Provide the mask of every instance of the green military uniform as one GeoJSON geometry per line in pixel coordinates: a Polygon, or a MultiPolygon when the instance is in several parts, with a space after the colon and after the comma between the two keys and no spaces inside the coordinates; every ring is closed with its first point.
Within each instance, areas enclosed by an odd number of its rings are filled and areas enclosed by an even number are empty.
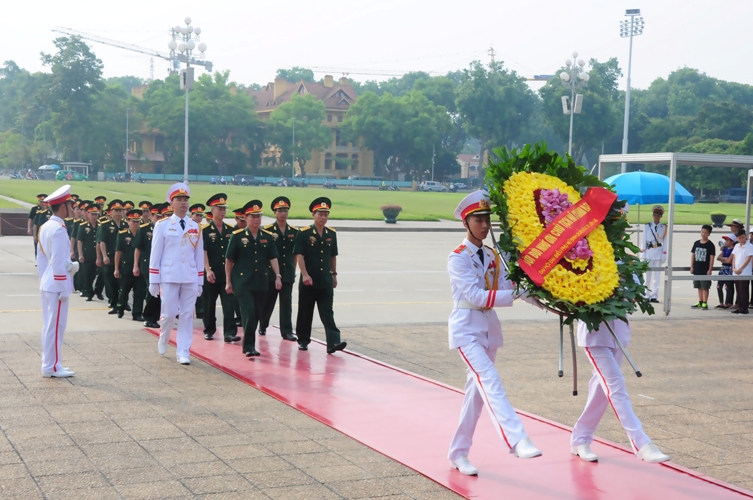
{"type": "Polygon", "coordinates": [[[274,235],[282,283],[282,289],[278,291],[274,285],[275,277],[270,268],[270,285],[267,295],[265,307],[260,320],[260,333],[266,332],[279,294],[280,303],[279,319],[281,336],[290,338],[293,334],[292,313],[292,293],[295,282],[296,267],[294,248],[296,237],[299,231],[296,227],[287,224],[286,231],[282,232],[277,222],[263,228],[274,235]]]}
{"type": "MultiPolygon", "coordinates": [[[[240,307],[244,333],[243,342],[243,353],[251,353],[255,351],[255,332],[264,304],[269,286],[269,262],[278,257],[273,235],[260,228],[255,239],[249,228],[234,231],[228,244],[226,258],[233,261],[233,266],[231,274],[231,281],[235,298],[240,307]]],[[[262,202],[258,202],[259,208],[262,202]]]]}
{"type": "MultiPolygon", "coordinates": [[[[75,262],[79,262],[79,258],[77,240],[78,229],[79,229],[81,223],[84,222],[84,219],[74,219],[71,229],[69,232],[69,236],[73,241],[73,251],[74,255],[73,259],[75,262]]],[[[74,285],[74,289],[81,292],[81,296],[84,296],[82,282],[83,284],[83,273],[76,273],[73,279],[74,285]]]]}
{"type": "MultiPolygon", "coordinates": [[[[238,340],[237,333],[237,328],[234,317],[235,301],[233,295],[228,294],[226,290],[225,258],[230,238],[233,232],[232,227],[222,221],[217,224],[210,219],[202,232],[204,250],[206,254],[209,267],[215,278],[215,283],[209,283],[205,272],[202,296],[203,300],[203,318],[205,338],[210,339],[216,332],[216,303],[219,295],[222,307],[224,339],[229,342],[238,340]]],[[[212,198],[206,203],[212,207],[212,198]]],[[[223,205],[226,197],[222,197],[223,205]]]]}
{"type": "Polygon", "coordinates": [[[120,286],[117,308],[119,317],[123,317],[125,305],[128,303],[128,298],[132,289],[134,293],[134,301],[132,311],[133,319],[137,321],[144,321],[142,316],[144,301],[146,293],[146,286],[143,275],[139,271],[139,276],[134,276],[133,272],[134,266],[134,252],[136,248],[136,241],[139,230],[135,234],[129,229],[119,231],[117,242],[116,251],[121,252],[119,272],[120,272],[119,284],[120,286]]]}
{"type": "Polygon", "coordinates": [[[37,211],[41,209],[41,205],[42,201],[47,197],[47,194],[37,194],[38,204],[31,207],[28,217],[28,219],[32,221],[32,228],[33,242],[35,254],[35,259],[37,254],[37,240],[38,232],[34,232],[34,226],[36,222],[37,211]]]}
{"type": "MultiPolygon", "coordinates": [[[[103,264],[103,270],[105,290],[109,300],[109,305],[112,309],[111,313],[115,313],[118,299],[119,282],[114,276],[115,264],[114,259],[116,248],[118,235],[120,231],[127,228],[127,223],[122,219],[119,225],[113,218],[104,223],[100,222],[97,234],[97,243],[105,243],[106,254],[111,264],[103,264]]],[[[118,200],[113,200],[110,206],[110,210],[116,206],[123,206],[118,200]]]]}
{"type": "Polygon", "coordinates": [[[91,301],[93,296],[97,293],[101,294],[103,283],[101,279],[98,281],[99,290],[94,286],[94,282],[98,275],[98,268],[96,264],[97,256],[96,251],[97,239],[96,241],[97,226],[92,227],[91,223],[87,221],[80,224],[77,233],[77,241],[82,242],[82,252],[81,257],[83,257],[82,272],[82,289],[87,301],[91,301]]]}
{"type": "MultiPolygon", "coordinates": [[[[161,309],[161,301],[159,297],[154,297],[148,292],[149,280],[149,265],[154,227],[154,223],[151,220],[141,225],[136,237],[136,248],[140,250],[139,267],[140,273],[147,289],[145,295],[146,304],[144,306],[142,315],[145,321],[145,326],[152,327],[159,327],[158,323],[161,309]]],[[[159,204],[158,210],[162,207],[159,204]]]]}
{"type": "Polygon", "coordinates": [[[52,214],[51,210],[48,208],[43,208],[39,207],[36,211],[34,222],[35,227],[36,225],[36,229],[37,239],[40,230],[42,226],[48,221],[52,214]]]}

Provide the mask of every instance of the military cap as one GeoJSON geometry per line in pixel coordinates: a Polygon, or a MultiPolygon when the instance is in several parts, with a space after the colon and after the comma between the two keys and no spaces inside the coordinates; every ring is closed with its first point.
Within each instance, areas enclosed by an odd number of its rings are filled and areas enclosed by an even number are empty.
{"type": "Polygon", "coordinates": [[[138,206],[140,210],[145,211],[149,210],[152,206],[152,203],[146,200],[144,201],[139,202],[138,206]]]}
{"type": "Polygon", "coordinates": [[[287,197],[283,196],[279,196],[273,200],[271,206],[272,210],[275,211],[279,208],[283,208],[288,209],[291,207],[291,202],[287,197]]]}
{"type": "Polygon", "coordinates": [[[176,197],[182,196],[190,198],[190,188],[185,183],[179,182],[174,184],[167,190],[166,197],[166,201],[170,202],[176,197]]]}
{"type": "Polygon", "coordinates": [[[244,215],[255,214],[262,215],[262,209],[263,203],[259,200],[251,200],[245,205],[242,210],[244,215]]]}
{"type": "Polygon", "coordinates": [[[113,199],[115,200],[111,200],[108,204],[108,210],[123,209],[124,207],[123,203],[122,201],[118,199],[113,199]]]}
{"type": "Polygon", "coordinates": [[[244,209],[243,207],[232,210],[235,216],[236,217],[243,218],[244,216],[244,209]]]}
{"type": "Polygon", "coordinates": [[[484,190],[477,190],[469,194],[461,200],[454,213],[455,218],[459,220],[464,220],[470,215],[486,215],[491,213],[491,200],[488,192],[484,190]]]}
{"type": "Polygon", "coordinates": [[[309,206],[309,211],[313,213],[320,211],[329,212],[331,208],[332,204],[330,199],[326,197],[320,197],[313,200],[309,206]]]}
{"type": "Polygon", "coordinates": [[[102,195],[95,197],[95,202],[100,204],[104,204],[107,200],[108,199],[104,196],[100,196],[102,195]]]}
{"type": "Polygon", "coordinates": [[[37,198],[39,201],[42,201],[49,195],[45,194],[39,194],[38,193],[37,198]]]}
{"type": "Polygon", "coordinates": [[[173,213],[173,211],[172,206],[168,203],[163,203],[161,209],[161,215],[166,216],[173,213]]]}
{"type": "Polygon", "coordinates": [[[202,214],[204,213],[206,209],[205,205],[201,204],[194,204],[189,207],[189,212],[192,214],[202,214]]]}
{"type": "MultiPolygon", "coordinates": [[[[78,200],[74,200],[72,206],[74,208],[79,208],[80,205],[80,201],[78,200]]],[[[71,198],[72,200],[74,199],[72,198],[71,198]]]]}
{"type": "Polygon", "coordinates": [[[227,207],[227,194],[223,193],[218,193],[210,197],[207,201],[207,206],[212,207],[216,206],[221,207],[227,207]]]}
{"type": "Polygon", "coordinates": [[[79,201],[80,199],[79,195],[75,194],[71,194],[70,197],[71,199],[75,201],[79,201]]]}
{"type": "Polygon", "coordinates": [[[131,209],[126,212],[126,218],[129,220],[140,220],[142,216],[142,212],[139,210],[131,209]]]}
{"type": "Polygon", "coordinates": [[[134,202],[130,200],[125,200],[123,203],[123,208],[127,210],[133,209],[135,206],[134,202]]]}
{"type": "Polygon", "coordinates": [[[83,211],[86,211],[88,207],[88,203],[90,203],[86,200],[78,200],[80,201],[76,202],[78,204],[78,208],[83,211]]]}
{"type": "Polygon", "coordinates": [[[158,204],[153,204],[149,209],[150,213],[153,214],[160,214],[161,212],[161,204],[157,203],[158,204]]]}
{"type": "Polygon", "coordinates": [[[45,198],[43,202],[53,205],[59,205],[64,203],[70,200],[70,192],[71,186],[66,184],[59,188],[50,195],[45,198]]]}
{"type": "Polygon", "coordinates": [[[660,205],[655,205],[652,209],[652,213],[658,213],[662,215],[664,214],[664,208],[660,205]]]}

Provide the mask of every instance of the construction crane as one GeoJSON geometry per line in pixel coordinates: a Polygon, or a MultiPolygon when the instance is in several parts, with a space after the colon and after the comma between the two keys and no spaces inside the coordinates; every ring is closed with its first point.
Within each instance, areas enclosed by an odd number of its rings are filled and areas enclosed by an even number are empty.
{"type": "MultiPolygon", "coordinates": [[[[156,57],[170,61],[172,66],[170,74],[177,74],[180,67],[180,63],[190,62],[191,65],[204,67],[206,71],[211,72],[213,66],[212,62],[192,57],[188,61],[185,55],[172,50],[168,53],[142,47],[94,35],[63,27],[57,27],[51,31],[67,35],[77,36],[83,39],[151,56],[150,63],[150,80],[153,80],[153,70],[154,72],[153,58],[156,57]]],[[[174,39],[177,37],[174,29],[170,29],[174,39]]]]}

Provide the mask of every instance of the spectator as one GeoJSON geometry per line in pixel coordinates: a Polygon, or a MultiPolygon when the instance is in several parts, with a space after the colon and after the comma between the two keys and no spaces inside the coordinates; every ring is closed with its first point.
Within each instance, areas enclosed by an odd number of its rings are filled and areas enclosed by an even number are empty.
{"type": "MultiPolygon", "coordinates": [[[[753,245],[748,240],[745,229],[740,229],[737,234],[738,245],[735,246],[732,253],[732,266],[734,275],[749,277],[753,275],[753,266],[752,262],[753,256],[753,245]]],[[[749,310],[749,279],[735,281],[738,296],[737,303],[737,308],[732,310],[732,313],[741,314],[748,314],[749,310]]]]}
{"type": "MultiPolygon", "coordinates": [[[[722,276],[728,276],[732,275],[732,259],[731,255],[736,243],[736,236],[733,234],[723,235],[723,241],[720,243],[721,247],[718,259],[722,265],[718,275],[722,276]]],[[[717,289],[719,300],[719,304],[715,309],[728,309],[734,304],[735,286],[735,281],[719,281],[717,284],[717,289]],[[727,300],[724,300],[724,291],[725,287],[727,300]]]]}
{"type": "MultiPolygon", "coordinates": [[[[693,244],[691,251],[692,256],[690,270],[691,274],[698,276],[711,275],[716,249],[714,244],[708,239],[713,229],[711,225],[706,224],[702,226],[700,239],[693,244]]],[[[697,309],[708,310],[708,297],[711,284],[711,280],[693,280],[693,286],[698,292],[698,303],[690,307],[697,309]]]]}

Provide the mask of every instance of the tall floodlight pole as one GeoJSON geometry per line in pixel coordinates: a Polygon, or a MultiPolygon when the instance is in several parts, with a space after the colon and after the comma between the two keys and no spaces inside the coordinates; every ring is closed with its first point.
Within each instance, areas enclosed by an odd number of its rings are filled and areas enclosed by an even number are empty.
{"type": "Polygon", "coordinates": [[[562,71],[559,76],[563,85],[571,90],[571,95],[569,100],[567,96],[562,96],[563,113],[570,116],[570,121],[568,147],[568,154],[572,157],[572,151],[574,114],[580,114],[584,95],[575,93],[577,89],[586,88],[589,80],[590,76],[584,69],[586,62],[582,59],[576,61],[579,53],[573,52],[573,60],[566,60],[566,71],[562,71]]]}
{"type": "Polygon", "coordinates": [[[188,183],[189,127],[189,90],[193,88],[194,82],[194,70],[190,65],[194,49],[198,49],[202,57],[207,48],[206,44],[202,43],[195,43],[200,40],[201,29],[197,27],[192,26],[190,17],[184,18],[185,26],[176,25],[172,30],[172,40],[167,44],[173,55],[176,50],[182,55],[176,59],[186,62],[186,68],[180,72],[180,89],[185,91],[185,121],[184,144],[184,175],[183,182],[188,183]]]}
{"type": "MultiPolygon", "coordinates": [[[[628,154],[628,137],[631,84],[631,71],[632,57],[633,37],[642,35],[644,27],[644,21],[640,14],[640,9],[627,9],[625,15],[629,20],[626,19],[620,22],[620,34],[621,38],[629,38],[629,56],[625,105],[623,134],[622,147],[622,154],[628,154]]],[[[626,173],[627,164],[623,162],[621,165],[621,173],[626,173]]]]}
{"type": "Polygon", "coordinates": [[[125,152],[125,172],[128,173],[129,171],[128,155],[129,153],[129,114],[130,108],[126,108],[126,140],[125,147],[126,145],[125,152]]]}

